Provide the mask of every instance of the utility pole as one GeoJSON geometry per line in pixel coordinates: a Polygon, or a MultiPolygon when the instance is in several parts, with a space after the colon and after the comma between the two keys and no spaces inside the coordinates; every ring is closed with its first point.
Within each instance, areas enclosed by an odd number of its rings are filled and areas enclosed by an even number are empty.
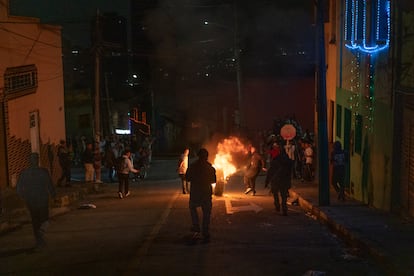
{"type": "Polygon", "coordinates": [[[316,27],[317,25],[316,39],[317,43],[316,47],[317,49],[317,93],[317,97],[316,101],[317,105],[318,135],[318,168],[319,176],[318,174],[319,186],[319,206],[326,206],[330,204],[329,181],[329,166],[328,149],[327,126],[327,109],[326,86],[326,72],[325,49],[324,24],[324,0],[317,0],[316,27]]]}
{"type": "Polygon", "coordinates": [[[97,10],[95,31],[96,33],[94,49],[95,51],[95,79],[94,114],[94,137],[95,141],[99,141],[101,136],[100,121],[100,60],[101,36],[100,17],[100,13],[98,8],[97,10]]]}
{"type": "Polygon", "coordinates": [[[111,135],[113,134],[112,117],[111,106],[111,102],[110,104],[111,99],[109,96],[109,90],[108,77],[108,73],[105,73],[105,94],[106,112],[106,119],[107,121],[105,125],[105,128],[109,128],[105,131],[103,131],[104,136],[106,134],[111,135]]]}

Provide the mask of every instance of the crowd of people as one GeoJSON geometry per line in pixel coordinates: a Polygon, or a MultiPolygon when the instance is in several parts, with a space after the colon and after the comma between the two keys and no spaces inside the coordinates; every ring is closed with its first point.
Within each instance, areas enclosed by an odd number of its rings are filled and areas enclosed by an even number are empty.
{"type": "Polygon", "coordinates": [[[152,155],[152,147],[153,139],[150,137],[145,137],[140,143],[135,136],[121,137],[115,136],[111,138],[106,138],[99,141],[88,140],[84,136],[67,141],[61,140],[57,150],[57,154],[62,173],[58,180],[58,186],[70,186],[72,181],[71,176],[71,167],[83,167],[85,174],[84,182],[102,183],[102,177],[101,172],[103,167],[107,168],[108,173],[107,177],[110,182],[115,182],[115,178],[119,178],[116,171],[116,160],[129,152],[133,171],[135,175],[133,180],[146,177],[146,173],[151,161],[152,155]]]}
{"type": "MultiPolygon", "coordinates": [[[[312,181],[314,177],[314,170],[313,166],[314,154],[313,138],[309,131],[297,132],[296,136],[288,140],[281,137],[279,130],[268,132],[258,144],[258,150],[254,145],[249,145],[248,161],[244,173],[245,194],[256,194],[256,178],[262,172],[266,172],[265,185],[273,196],[275,210],[285,216],[287,215],[287,200],[292,179],[296,178],[302,181],[312,181]]],[[[119,183],[118,197],[122,199],[130,195],[129,186],[130,173],[137,174],[146,169],[151,161],[151,146],[153,142],[150,137],[146,137],[140,146],[136,139],[106,139],[94,142],[88,141],[82,137],[79,143],[68,143],[62,140],[58,147],[57,154],[62,173],[58,180],[58,186],[71,186],[71,166],[83,166],[85,171],[85,182],[102,183],[101,169],[104,165],[108,170],[108,178],[110,182],[114,182],[116,176],[119,183]]],[[[208,151],[203,147],[197,153],[198,159],[189,165],[189,148],[185,148],[179,158],[176,170],[181,181],[182,194],[189,194],[189,208],[192,225],[191,230],[194,234],[192,240],[201,233],[203,242],[209,242],[210,238],[209,228],[212,205],[212,184],[216,182],[216,172],[212,164],[208,162],[208,151]],[[197,208],[201,208],[203,215],[200,222],[197,208]]],[[[19,179],[17,187],[19,193],[28,203],[28,207],[31,212],[33,223],[33,229],[38,247],[42,247],[44,243],[44,233],[48,217],[48,211],[45,203],[49,195],[54,196],[55,192],[50,177],[45,169],[38,168],[38,156],[32,156],[32,167],[23,172],[19,179]],[[32,203],[31,198],[32,193],[26,186],[27,182],[34,174],[39,175],[38,182],[44,201],[32,203]]],[[[348,156],[337,140],[331,153],[330,159],[333,166],[332,184],[338,194],[338,199],[345,200],[344,185],[345,168],[348,156]]]]}
{"type": "Polygon", "coordinates": [[[294,139],[288,140],[283,139],[280,135],[278,135],[271,133],[264,139],[265,143],[262,144],[261,150],[260,154],[266,159],[267,166],[270,166],[271,161],[276,157],[283,151],[287,154],[288,158],[292,160],[292,176],[296,179],[303,181],[313,181],[314,177],[314,163],[315,149],[314,144],[312,139],[308,139],[297,135],[294,139]]]}

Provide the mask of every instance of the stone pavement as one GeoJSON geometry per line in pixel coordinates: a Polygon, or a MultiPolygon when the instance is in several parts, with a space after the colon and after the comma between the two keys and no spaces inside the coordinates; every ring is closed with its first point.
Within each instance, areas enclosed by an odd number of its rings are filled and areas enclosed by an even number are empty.
{"type": "MultiPolygon", "coordinates": [[[[313,217],[329,227],[332,232],[346,241],[349,245],[360,249],[361,253],[365,253],[376,259],[381,266],[391,275],[414,275],[413,253],[414,249],[414,218],[403,218],[394,216],[389,213],[369,207],[357,201],[348,199],[344,202],[336,200],[336,196],[332,190],[330,206],[318,206],[318,187],[317,183],[294,181],[290,193],[289,204],[299,204],[303,210],[313,217]]],[[[3,213],[0,217],[0,238],[4,238],[7,233],[24,225],[30,223],[30,218],[22,200],[16,194],[14,190],[10,189],[3,192],[3,213]]],[[[51,216],[57,216],[69,211],[71,205],[79,200],[88,193],[95,192],[93,187],[80,182],[68,188],[57,188],[57,197],[52,203],[51,216]]]]}

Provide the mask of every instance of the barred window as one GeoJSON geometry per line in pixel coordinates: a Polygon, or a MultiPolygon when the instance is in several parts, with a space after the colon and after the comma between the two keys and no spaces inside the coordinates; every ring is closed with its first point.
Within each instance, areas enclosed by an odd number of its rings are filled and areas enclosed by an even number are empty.
{"type": "Polygon", "coordinates": [[[34,93],[38,85],[37,69],[35,65],[24,65],[26,66],[12,67],[7,68],[4,75],[4,79],[5,87],[4,89],[6,94],[23,94],[34,93]]]}

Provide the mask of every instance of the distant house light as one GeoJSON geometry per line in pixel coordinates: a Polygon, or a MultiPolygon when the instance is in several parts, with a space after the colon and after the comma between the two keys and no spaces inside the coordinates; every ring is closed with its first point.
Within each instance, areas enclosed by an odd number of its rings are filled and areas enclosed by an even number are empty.
{"type": "Polygon", "coordinates": [[[72,54],[79,54],[79,51],[77,50],[72,50],[72,52],[71,50],[72,54]]]}

